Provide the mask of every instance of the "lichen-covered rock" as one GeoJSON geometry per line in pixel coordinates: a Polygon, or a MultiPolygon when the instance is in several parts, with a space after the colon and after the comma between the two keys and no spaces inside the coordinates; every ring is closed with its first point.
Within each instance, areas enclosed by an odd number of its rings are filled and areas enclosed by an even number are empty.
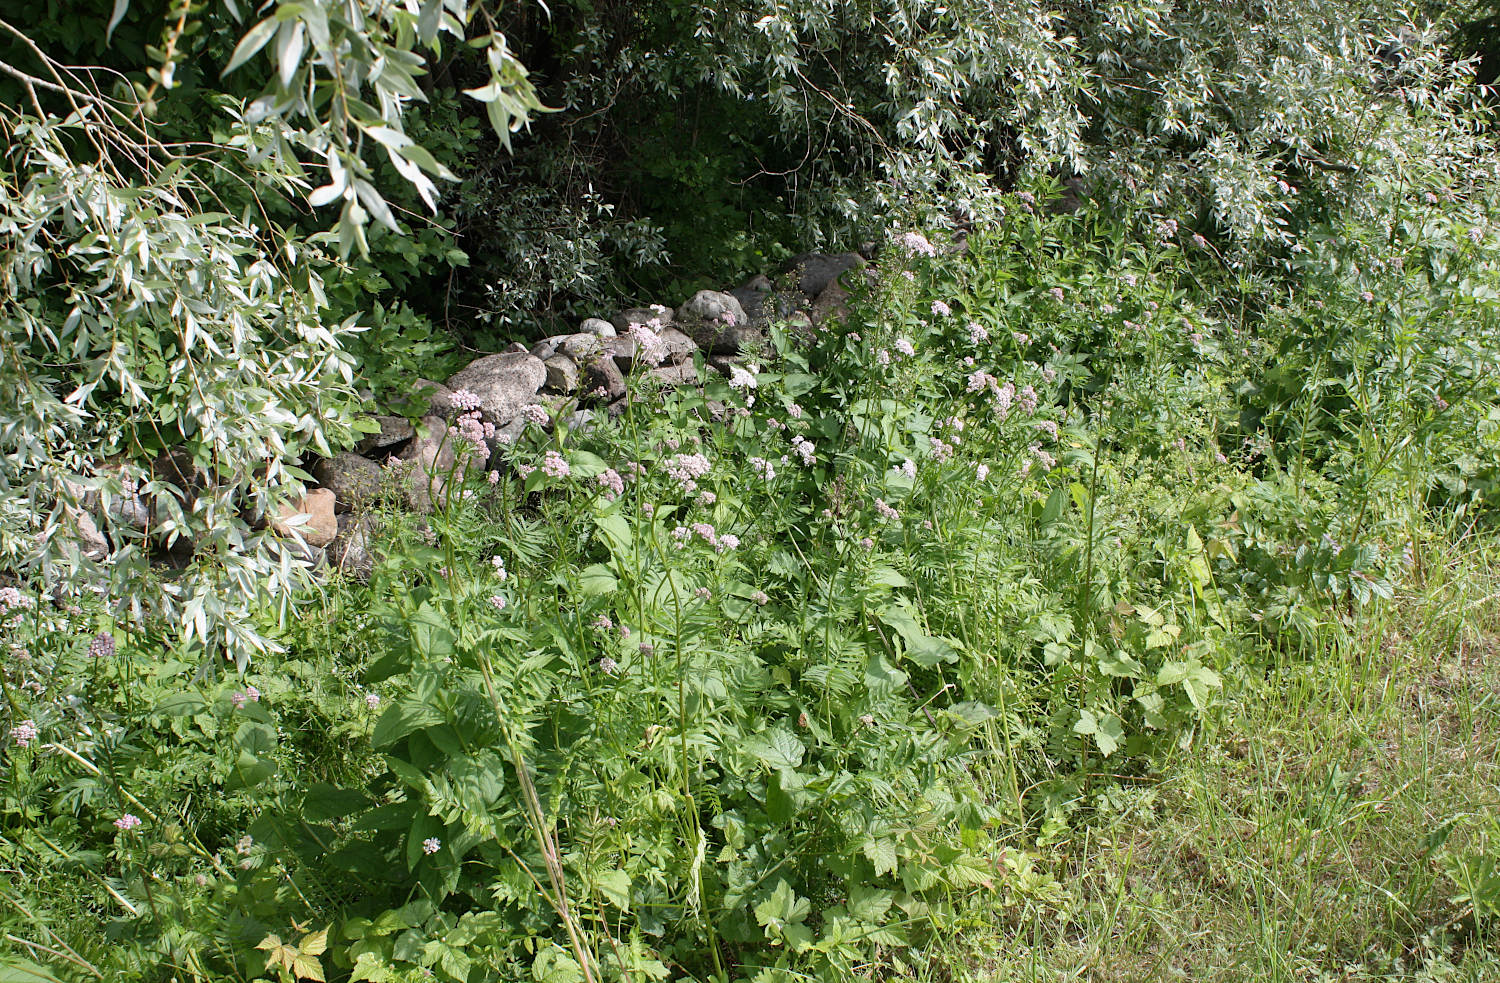
{"type": "Polygon", "coordinates": [[[811,320],[814,326],[820,328],[832,321],[844,318],[848,312],[849,292],[837,282],[832,282],[820,293],[814,302],[811,313],[811,320]]]}
{"type": "Polygon", "coordinates": [[[447,421],[439,417],[429,416],[423,418],[417,426],[415,437],[398,457],[427,474],[443,475],[453,470],[457,460],[456,448],[457,440],[449,434],[447,421]]]}
{"type": "Polygon", "coordinates": [[[797,284],[806,299],[810,301],[818,297],[832,284],[839,282],[840,278],[849,270],[863,268],[866,264],[865,258],[856,252],[845,252],[835,254],[809,253],[794,257],[787,266],[788,271],[797,276],[797,284]]]}
{"type": "Polygon", "coordinates": [[[602,392],[602,398],[610,402],[626,394],[627,387],[624,375],[615,359],[608,354],[600,354],[583,365],[582,389],[585,396],[594,396],[602,392]]]}
{"type": "Polygon", "coordinates": [[[362,455],[390,448],[409,440],[414,434],[414,428],[409,421],[401,417],[377,415],[372,418],[380,429],[376,432],[367,435],[355,445],[355,452],[362,455]]]}
{"type": "Polygon", "coordinates": [[[740,303],[750,324],[759,327],[765,324],[771,312],[768,308],[773,300],[773,285],[769,278],[763,275],[757,275],[744,284],[729,291],[740,303]]]}
{"type": "Polygon", "coordinates": [[[426,392],[428,403],[423,416],[434,416],[446,419],[455,414],[455,409],[450,401],[451,391],[446,385],[435,381],[419,378],[415,382],[414,394],[426,392]]]}
{"type": "Polygon", "coordinates": [[[565,355],[557,354],[545,360],[544,365],[547,373],[545,388],[550,391],[560,393],[572,393],[578,390],[580,382],[580,371],[577,363],[565,355]]]}
{"type": "Polygon", "coordinates": [[[626,334],[632,324],[647,324],[655,319],[663,328],[672,325],[675,319],[674,309],[659,305],[651,305],[646,307],[630,308],[615,315],[609,320],[619,334],[626,334]]]}
{"type": "MultiPolygon", "coordinates": [[[[675,364],[691,358],[698,348],[694,341],[682,332],[674,328],[667,328],[659,332],[660,343],[664,346],[666,354],[662,364],[675,364]]],[[[624,372],[630,372],[634,366],[637,343],[628,333],[614,338],[604,339],[605,350],[611,354],[620,369],[624,372]]]]}
{"type": "Polygon", "coordinates": [[[587,333],[577,333],[564,338],[558,347],[557,352],[577,361],[583,361],[605,350],[606,340],[602,337],[587,333]]]}
{"type": "Polygon", "coordinates": [[[673,365],[667,365],[650,370],[651,376],[661,382],[672,386],[695,385],[699,383],[699,378],[696,366],[691,362],[684,362],[673,365]]]}
{"type": "Polygon", "coordinates": [[[337,510],[342,512],[361,509],[375,500],[379,496],[383,472],[378,464],[357,454],[342,452],[331,458],[318,460],[311,468],[312,475],[319,485],[332,491],[335,497],[337,510]]]}
{"type": "Polygon", "coordinates": [[[752,325],[742,305],[732,294],[705,290],[699,292],[677,309],[675,325],[692,339],[701,349],[711,354],[733,354],[749,346],[764,343],[764,338],[759,329],[752,325]]]}
{"type": "Polygon", "coordinates": [[[339,518],[339,533],[326,550],[330,565],[346,575],[367,582],[374,567],[373,541],[378,528],[373,516],[368,515],[358,516],[346,515],[339,518]]]}
{"type": "Polygon", "coordinates": [[[486,356],[476,360],[446,381],[450,390],[466,390],[478,396],[485,419],[499,426],[514,419],[525,405],[533,401],[547,380],[547,371],[543,361],[527,353],[514,352],[486,356]]]}

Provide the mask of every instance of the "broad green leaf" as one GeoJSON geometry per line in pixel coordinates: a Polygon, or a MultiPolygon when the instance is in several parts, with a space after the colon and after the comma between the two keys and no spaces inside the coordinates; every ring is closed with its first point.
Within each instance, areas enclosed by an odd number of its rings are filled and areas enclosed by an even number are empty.
{"type": "Polygon", "coordinates": [[[411,617],[409,622],[414,642],[419,653],[430,659],[435,659],[450,655],[454,652],[455,637],[446,614],[434,607],[430,603],[424,602],[411,617]]]}
{"type": "Polygon", "coordinates": [[[770,767],[795,769],[801,763],[805,750],[803,744],[784,727],[774,727],[750,737],[742,743],[743,749],[770,767]]]}
{"type": "Polygon", "coordinates": [[[882,875],[895,872],[898,864],[898,856],[895,842],[888,838],[866,840],[861,846],[862,851],[872,864],[877,875],[882,875]]]}
{"type": "Polygon", "coordinates": [[[624,870],[613,869],[594,873],[593,884],[607,900],[622,911],[628,912],[630,908],[631,894],[631,879],[624,870]]]}
{"type": "Polygon", "coordinates": [[[371,738],[372,746],[378,749],[390,746],[402,738],[419,729],[444,723],[444,716],[435,708],[423,702],[408,698],[393,703],[382,715],[376,724],[371,738]]]}
{"type": "Polygon", "coordinates": [[[1072,730],[1079,735],[1092,737],[1103,756],[1108,757],[1117,749],[1123,737],[1123,725],[1119,718],[1113,714],[1106,714],[1102,717],[1096,716],[1092,711],[1085,709],[1080,712],[1080,718],[1072,730]]]}
{"type": "Polygon", "coordinates": [[[798,897],[786,879],[779,879],[776,887],[767,898],[755,907],[754,912],[758,923],[763,926],[781,931],[787,926],[805,920],[810,911],[810,903],[807,899],[798,897]]]}

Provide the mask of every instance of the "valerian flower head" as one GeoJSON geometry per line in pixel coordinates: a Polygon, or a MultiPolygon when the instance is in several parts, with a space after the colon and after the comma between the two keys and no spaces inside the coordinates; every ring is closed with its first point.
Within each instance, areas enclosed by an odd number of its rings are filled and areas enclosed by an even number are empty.
{"type": "Polygon", "coordinates": [[[453,408],[462,412],[472,412],[480,410],[483,405],[483,401],[478,395],[467,389],[459,389],[449,393],[448,402],[453,408]]]}
{"type": "Polygon", "coordinates": [[[33,720],[27,719],[9,730],[9,734],[11,738],[18,747],[25,748],[33,741],[39,737],[39,731],[33,720]]]}
{"type": "Polygon", "coordinates": [[[610,468],[596,476],[596,483],[602,488],[602,496],[607,500],[612,501],[624,492],[624,479],[614,468],[610,468]]]}
{"type": "Polygon", "coordinates": [[[900,236],[899,243],[908,254],[932,257],[937,256],[937,250],[923,233],[916,231],[907,231],[900,236]]]}

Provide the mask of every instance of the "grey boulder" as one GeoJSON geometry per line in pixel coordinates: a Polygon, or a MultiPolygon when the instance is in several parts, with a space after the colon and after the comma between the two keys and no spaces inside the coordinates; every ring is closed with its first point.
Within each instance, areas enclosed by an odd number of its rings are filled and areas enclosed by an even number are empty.
{"type": "Polygon", "coordinates": [[[797,277],[797,286],[808,301],[816,298],[832,284],[837,283],[846,271],[865,267],[867,261],[858,252],[844,252],[835,254],[809,253],[794,257],[787,269],[797,277]]]}
{"type": "Polygon", "coordinates": [[[566,355],[558,354],[545,360],[546,378],[545,388],[550,391],[560,393],[572,393],[578,390],[580,382],[580,371],[578,365],[566,355]]]}
{"type": "Polygon", "coordinates": [[[368,434],[355,445],[355,452],[362,455],[375,451],[384,450],[409,440],[414,434],[414,428],[409,421],[401,417],[378,415],[372,418],[380,429],[376,432],[368,434]]]}
{"type": "Polygon", "coordinates": [[[335,497],[337,511],[344,512],[361,509],[375,500],[379,496],[383,472],[378,464],[357,454],[342,452],[331,458],[318,460],[311,468],[311,473],[319,485],[332,491],[335,497]]]}
{"type": "Polygon", "coordinates": [[[451,390],[467,390],[478,396],[484,416],[491,422],[499,425],[514,419],[525,405],[533,401],[547,380],[547,370],[543,361],[527,353],[513,352],[486,356],[475,361],[448,379],[447,384],[451,390]]]}
{"type": "Polygon", "coordinates": [[[677,310],[676,325],[707,353],[714,354],[733,354],[748,346],[764,343],[764,337],[758,329],[752,325],[742,305],[732,294],[717,291],[701,290],[677,310]]]}

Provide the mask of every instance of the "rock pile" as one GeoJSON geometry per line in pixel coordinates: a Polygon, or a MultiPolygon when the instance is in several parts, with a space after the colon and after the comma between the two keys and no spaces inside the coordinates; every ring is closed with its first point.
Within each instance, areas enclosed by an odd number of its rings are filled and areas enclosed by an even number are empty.
{"type": "MultiPolygon", "coordinates": [[[[419,421],[381,415],[370,418],[375,428],[350,450],[311,462],[308,470],[316,483],[299,502],[283,504],[268,522],[278,535],[298,537],[313,557],[325,552],[331,563],[359,576],[371,568],[370,545],[376,529],[366,510],[394,475],[399,479],[407,508],[427,513],[448,493],[444,477],[460,464],[459,446],[476,452],[464,455],[463,464],[488,468],[531,422],[544,425],[565,418],[580,426],[601,409],[613,416],[623,411],[627,396],[626,375],[645,371],[667,386],[701,385],[694,355],[703,352],[707,372],[728,372],[745,352],[766,347],[766,327],[774,317],[807,333],[841,316],[847,308],[850,272],[866,268],[866,258],[853,252],[834,254],[810,253],[794,258],[785,272],[781,292],[763,275],[729,291],[702,290],[673,308],[655,305],[625,309],[608,318],[586,317],[574,333],[547,337],[528,347],[514,342],[505,351],[481,356],[443,382],[415,379],[414,390],[428,399],[419,421]]],[[[101,503],[97,498],[75,518],[80,530],[93,529],[85,550],[103,555],[109,547],[89,515],[104,508],[150,516],[150,503],[127,499],[101,503]]]]}

